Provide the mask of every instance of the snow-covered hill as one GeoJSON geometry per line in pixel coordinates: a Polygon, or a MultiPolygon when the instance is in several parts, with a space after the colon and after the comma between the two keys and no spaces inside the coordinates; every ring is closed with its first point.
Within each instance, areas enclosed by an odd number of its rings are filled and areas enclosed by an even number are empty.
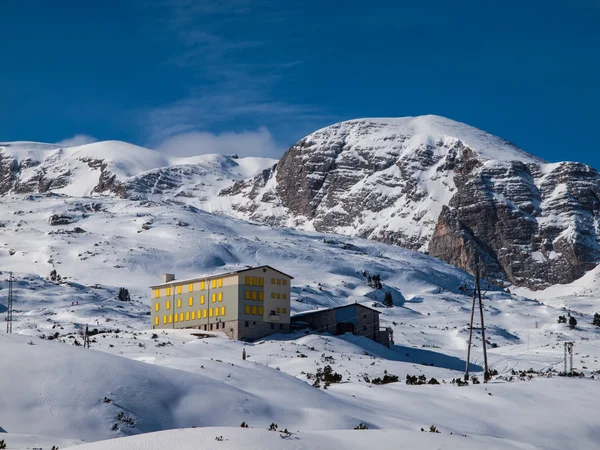
{"type": "Polygon", "coordinates": [[[595,266],[600,254],[599,234],[600,176],[592,167],[577,163],[549,164],[502,139],[467,125],[437,116],[423,116],[412,118],[388,119],[362,119],[339,123],[312,133],[291,147],[276,166],[248,181],[239,181],[221,192],[222,197],[233,198],[232,206],[239,216],[265,223],[369,238],[427,252],[455,265],[472,271],[477,258],[485,260],[488,277],[534,288],[573,281],[595,266]]]}

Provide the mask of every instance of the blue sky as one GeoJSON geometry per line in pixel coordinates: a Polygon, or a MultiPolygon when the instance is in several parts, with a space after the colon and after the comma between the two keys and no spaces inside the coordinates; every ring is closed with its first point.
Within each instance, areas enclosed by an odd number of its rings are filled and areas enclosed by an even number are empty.
{"type": "Polygon", "coordinates": [[[276,156],[308,132],[335,122],[360,117],[391,117],[437,114],[459,120],[501,136],[548,160],[578,160],[600,167],[600,147],[595,136],[598,126],[600,98],[600,0],[544,1],[392,1],[234,0],[46,1],[24,0],[0,2],[0,141],[21,140],[56,142],[79,135],[75,141],[117,139],[172,152],[192,153],[201,148],[276,156]]]}

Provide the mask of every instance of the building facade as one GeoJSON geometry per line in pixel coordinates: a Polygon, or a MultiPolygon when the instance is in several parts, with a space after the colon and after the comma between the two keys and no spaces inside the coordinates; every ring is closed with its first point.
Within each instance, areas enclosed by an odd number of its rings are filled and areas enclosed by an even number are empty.
{"type": "Polygon", "coordinates": [[[204,277],[182,280],[176,280],[173,274],[164,274],[162,283],[151,287],[152,291],[151,310],[151,324],[153,329],[181,329],[188,328],[224,332],[233,339],[256,339],[275,333],[289,330],[290,318],[290,288],[292,277],[269,266],[261,266],[242,270],[204,277]]]}
{"type": "Polygon", "coordinates": [[[379,311],[357,303],[354,303],[334,308],[305,312],[294,315],[291,319],[291,325],[292,329],[296,329],[309,328],[319,332],[327,332],[334,335],[340,335],[346,333],[351,333],[366,337],[389,347],[390,345],[389,331],[380,327],[379,311]]]}

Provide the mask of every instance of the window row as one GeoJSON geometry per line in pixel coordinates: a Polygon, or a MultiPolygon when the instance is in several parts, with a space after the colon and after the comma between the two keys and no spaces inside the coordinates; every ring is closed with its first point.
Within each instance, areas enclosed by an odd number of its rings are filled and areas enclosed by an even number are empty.
{"type": "Polygon", "coordinates": [[[263,315],[264,313],[264,308],[261,306],[254,306],[246,305],[245,308],[245,314],[250,315],[263,315]]]}
{"type": "MultiPolygon", "coordinates": [[[[163,324],[183,322],[192,320],[191,321],[215,317],[226,316],[226,309],[223,305],[222,307],[218,307],[189,312],[172,314],[162,316],[163,324]]],[[[155,316],[154,321],[154,325],[158,326],[160,322],[159,316],[155,316]]]]}
{"type": "Polygon", "coordinates": [[[283,314],[287,313],[287,308],[283,307],[285,308],[276,308],[276,312],[279,313],[285,313],[283,314]]]}
{"type": "Polygon", "coordinates": [[[287,299],[287,295],[286,293],[280,294],[282,293],[278,293],[272,292],[271,294],[271,298],[275,298],[279,299],[284,298],[282,299],[287,299]]]}
{"type": "MultiPolygon", "coordinates": [[[[174,288],[168,287],[164,289],[165,296],[169,296],[175,293],[179,294],[183,294],[183,285],[179,285],[174,288]]],[[[223,287],[223,278],[219,278],[210,280],[210,285],[212,289],[220,288],[223,287]]],[[[202,291],[206,289],[206,282],[202,280],[199,284],[199,290],[202,291]]],[[[194,283],[188,283],[188,292],[194,292],[194,283]]],[[[161,289],[155,289],[155,297],[158,298],[161,296],[161,289]]]]}
{"type": "Polygon", "coordinates": [[[245,293],[245,299],[248,300],[256,300],[260,301],[264,300],[264,292],[260,291],[252,291],[246,290],[245,293]]]}
{"type": "Polygon", "coordinates": [[[287,279],[280,279],[272,278],[271,280],[271,284],[276,285],[274,284],[281,285],[287,285],[287,279]]]}
{"type": "MultiPolygon", "coordinates": [[[[218,293],[212,293],[211,298],[212,303],[221,302],[223,301],[223,296],[222,291],[218,293]]],[[[165,306],[166,310],[171,310],[171,301],[167,299],[165,306]]],[[[200,295],[200,305],[205,305],[205,295],[200,295]]],[[[193,297],[189,297],[188,302],[188,306],[194,306],[194,301],[193,297]]],[[[182,308],[182,299],[177,299],[176,304],[177,308],[182,308]]],[[[156,312],[160,311],[160,303],[156,301],[155,308],[156,312]]]]}
{"type": "Polygon", "coordinates": [[[264,286],[264,278],[262,277],[256,277],[246,276],[245,279],[245,285],[252,286],[264,286]]]}

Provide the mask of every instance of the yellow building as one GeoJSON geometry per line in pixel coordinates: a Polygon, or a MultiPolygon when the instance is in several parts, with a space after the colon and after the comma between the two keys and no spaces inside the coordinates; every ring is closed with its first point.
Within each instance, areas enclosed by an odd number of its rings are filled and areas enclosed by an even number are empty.
{"type": "Polygon", "coordinates": [[[151,287],[152,291],[152,306],[151,323],[153,329],[174,329],[191,328],[209,331],[222,331],[234,339],[254,339],[278,332],[289,330],[290,318],[290,288],[292,277],[269,266],[261,266],[232,272],[183,280],[176,280],[174,274],[164,274],[162,283],[151,287]]]}

